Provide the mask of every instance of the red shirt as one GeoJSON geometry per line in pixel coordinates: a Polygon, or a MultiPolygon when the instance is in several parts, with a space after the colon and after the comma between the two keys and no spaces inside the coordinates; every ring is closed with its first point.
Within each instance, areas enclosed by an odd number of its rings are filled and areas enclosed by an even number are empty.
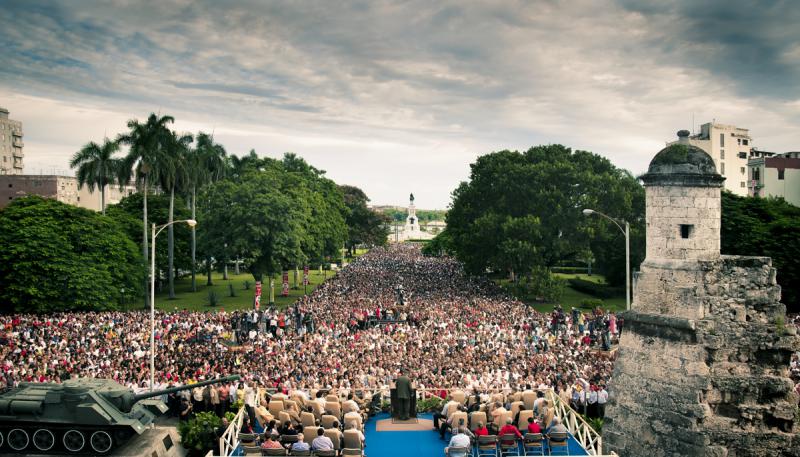
{"type": "Polygon", "coordinates": [[[529,423],[527,428],[529,433],[541,433],[541,429],[539,425],[539,424],[534,421],[535,422],[529,423]]]}
{"type": "Polygon", "coordinates": [[[488,429],[484,426],[483,428],[479,428],[473,431],[476,436],[488,436],[489,434],[488,429]]]}
{"type": "Polygon", "coordinates": [[[515,434],[518,438],[522,438],[522,436],[519,430],[514,426],[510,424],[505,424],[500,430],[497,436],[501,436],[505,434],[515,434]]]}

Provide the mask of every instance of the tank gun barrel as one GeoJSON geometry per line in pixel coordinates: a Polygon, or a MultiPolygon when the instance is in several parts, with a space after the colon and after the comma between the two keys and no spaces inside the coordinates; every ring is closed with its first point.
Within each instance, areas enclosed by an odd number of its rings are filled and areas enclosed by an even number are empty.
{"type": "Polygon", "coordinates": [[[240,379],[239,374],[225,377],[208,380],[192,384],[160,390],[156,390],[149,392],[147,392],[133,396],[131,404],[135,403],[141,400],[154,397],[173,393],[198,387],[225,382],[236,381],[240,379]]]}

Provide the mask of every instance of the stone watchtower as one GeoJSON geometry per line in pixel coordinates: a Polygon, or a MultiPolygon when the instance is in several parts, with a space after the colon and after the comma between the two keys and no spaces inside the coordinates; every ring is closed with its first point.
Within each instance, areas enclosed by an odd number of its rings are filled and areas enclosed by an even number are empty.
{"type": "Polygon", "coordinates": [[[647,173],[641,177],[646,191],[646,253],[631,310],[625,314],[625,326],[611,384],[603,435],[606,448],[624,457],[697,456],[800,456],[800,437],[792,433],[796,430],[797,399],[787,372],[791,355],[800,345],[794,329],[785,327],[785,307],[780,302],[780,290],[769,257],[720,256],[721,192],[724,178],[717,173],[712,158],[700,148],[688,144],[689,131],[678,131],[680,141],[660,151],[652,160],[647,173]]]}

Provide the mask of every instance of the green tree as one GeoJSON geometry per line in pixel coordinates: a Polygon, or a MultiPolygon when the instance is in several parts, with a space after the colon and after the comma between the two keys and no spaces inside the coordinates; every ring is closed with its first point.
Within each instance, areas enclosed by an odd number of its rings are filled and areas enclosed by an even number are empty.
{"type": "MultiPolygon", "coordinates": [[[[151,113],[146,122],[142,123],[135,119],[129,120],[127,124],[129,132],[119,135],[118,142],[129,146],[129,151],[119,169],[118,182],[122,185],[129,182],[133,178],[143,195],[142,220],[143,225],[142,248],[144,262],[147,264],[149,258],[148,247],[148,229],[147,196],[148,187],[158,182],[159,174],[158,164],[164,154],[171,135],[168,125],[174,122],[174,118],[166,115],[158,117],[155,113],[151,113]]],[[[149,303],[149,295],[145,293],[145,304],[149,303]]]]}
{"type": "Polygon", "coordinates": [[[105,138],[102,145],[92,142],[87,143],[83,148],[74,154],[70,162],[70,168],[77,168],[76,176],[80,190],[85,184],[92,193],[97,186],[101,195],[101,212],[105,215],[105,193],[106,187],[115,183],[122,161],[112,156],[119,150],[119,143],[105,138]]]}
{"type": "Polygon", "coordinates": [[[346,247],[352,255],[357,245],[383,246],[387,244],[389,232],[388,226],[391,221],[390,216],[385,213],[378,213],[367,207],[369,199],[363,191],[356,187],[342,184],[339,188],[343,195],[344,203],[348,210],[345,221],[348,230],[347,235],[346,247]]]}
{"type": "MultiPolygon", "coordinates": [[[[644,214],[643,191],[631,174],[616,168],[606,159],[586,151],[574,151],[561,145],[536,146],[524,152],[500,151],[480,157],[471,166],[470,180],[460,184],[453,194],[453,202],[446,216],[449,245],[470,272],[481,273],[488,269],[499,272],[528,274],[536,266],[553,266],[558,262],[584,256],[588,247],[608,242],[609,228],[601,221],[584,217],[582,209],[591,208],[630,222],[633,228],[642,224],[644,214]]],[[[632,246],[633,258],[640,258],[644,251],[638,246],[632,246]]],[[[599,259],[605,252],[594,253],[599,259]]],[[[622,279],[624,283],[624,258],[622,279]]]]}
{"type": "Polygon", "coordinates": [[[187,186],[188,174],[187,164],[190,145],[194,138],[189,134],[183,134],[179,135],[171,130],[165,143],[165,153],[160,155],[156,166],[159,171],[159,184],[162,189],[169,192],[169,202],[168,233],[168,289],[169,299],[175,299],[174,284],[175,275],[174,262],[174,205],[176,189],[180,186],[187,186]]]}
{"type": "MultiPolygon", "coordinates": [[[[139,245],[142,241],[141,220],[142,209],[144,204],[144,197],[142,193],[135,193],[124,198],[117,204],[109,205],[107,211],[108,217],[113,218],[123,229],[129,238],[139,245]]],[[[185,224],[176,224],[175,228],[174,249],[175,256],[173,266],[181,270],[187,270],[191,267],[190,244],[192,230],[185,224]]],[[[169,208],[170,200],[168,195],[160,194],[148,195],[149,220],[158,225],[166,223],[169,217],[169,208]]],[[[169,270],[168,245],[164,242],[162,233],[161,242],[156,244],[156,276],[157,286],[159,290],[167,283],[161,279],[166,279],[169,270]]],[[[174,207],[174,218],[179,219],[190,219],[190,213],[185,202],[181,196],[176,196],[174,207]]],[[[145,274],[149,273],[149,263],[144,268],[145,274]]]]}
{"type": "Polygon", "coordinates": [[[782,301],[786,305],[789,312],[800,312],[800,267],[797,261],[800,256],[800,208],[787,203],[784,199],[740,197],[728,192],[722,192],[721,250],[723,254],[739,255],[768,256],[772,258],[774,266],[777,270],[777,280],[781,287],[782,301]]]}
{"type": "Polygon", "coordinates": [[[129,239],[122,227],[113,219],[88,210],[36,196],[29,196],[14,200],[9,206],[0,211],[0,242],[4,247],[0,252],[0,306],[3,312],[55,312],[71,310],[113,310],[142,292],[144,265],[133,241],[129,239]]]}
{"type": "MultiPolygon", "coordinates": [[[[188,152],[186,163],[187,169],[187,191],[190,201],[192,219],[197,219],[197,200],[198,190],[202,190],[208,185],[221,179],[226,174],[226,152],[223,146],[214,142],[211,135],[201,132],[196,136],[196,147],[188,152]]],[[[192,230],[191,235],[191,282],[192,292],[196,291],[196,230],[192,230]]],[[[202,224],[199,229],[203,229],[202,224]]],[[[207,259],[209,264],[211,259],[207,259]]]]}

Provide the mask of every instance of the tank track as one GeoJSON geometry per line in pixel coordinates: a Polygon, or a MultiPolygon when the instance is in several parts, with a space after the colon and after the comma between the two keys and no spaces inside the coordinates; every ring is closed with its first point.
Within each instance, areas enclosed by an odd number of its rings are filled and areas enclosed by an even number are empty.
{"type": "Polygon", "coordinates": [[[25,455],[38,454],[67,456],[72,455],[107,455],[130,439],[136,433],[129,427],[99,427],[74,425],[21,422],[0,423],[0,453],[25,455]]]}

